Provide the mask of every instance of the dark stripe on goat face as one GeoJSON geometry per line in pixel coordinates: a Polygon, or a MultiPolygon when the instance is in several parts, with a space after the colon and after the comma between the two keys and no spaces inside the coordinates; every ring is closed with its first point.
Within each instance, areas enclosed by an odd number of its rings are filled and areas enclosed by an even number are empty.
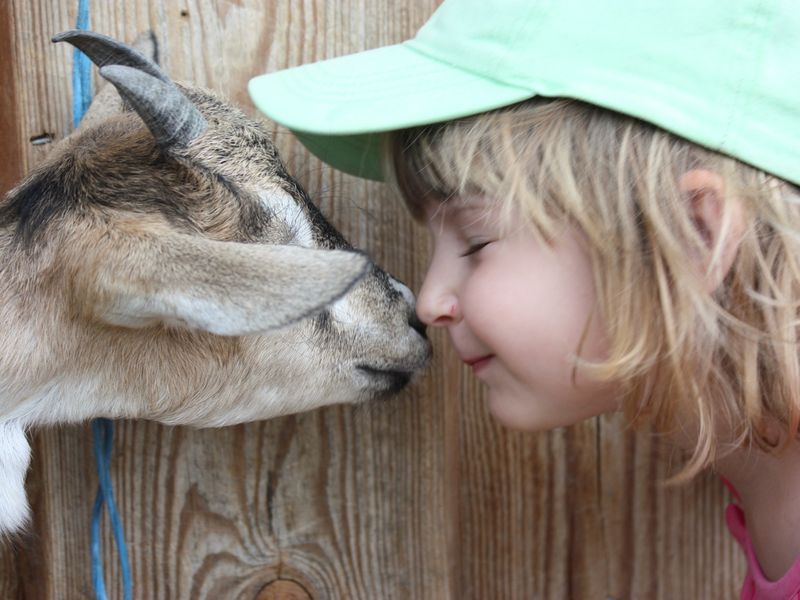
{"type": "Polygon", "coordinates": [[[218,173],[223,168],[247,180],[254,186],[260,180],[279,184],[307,214],[316,240],[321,247],[334,248],[351,248],[350,244],[325,218],[300,185],[286,170],[268,131],[261,122],[250,119],[241,110],[202,90],[183,87],[184,92],[201,111],[212,127],[204,134],[206,143],[187,150],[185,159],[196,162],[201,161],[208,165],[208,170],[218,173]],[[212,167],[218,161],[224,161],[226,166],[212,167]]]}
{"type": "Polygon", "coordinates": [[[391,282],[388,273],[376,265],[373,265],[371,272],[371,276],[375,281],[379,285],[383,288],[385,294],[390,301],[398,300],[403,296],[400,292],[391,282]]]}
{"type": "Polygon", "coordinates": [[[258,186],[259,182],[269,181],[272,185],[276,183],[293,198],[308,217],[316,243],[323,248],[348,248],[352,247],[338,231],[328,222],[295,179],[288,174],[268,131],[261,122],[250,119],[239,109],[213,94],[196,88],[181,88],[186,95],[208,120],[210,127],[203,135],[203,143],[194,145],[183,152],[179,150],[183,160],[196,165],[202,163],[206,171],[233,185],[229,190],[242,201],[242,230],[248,235],[257,236],[259,223],[258,210],[252,211],[249,206],[260,206],[260,202],[250,203],[251,196],[232,184],[234,180],[247,181],[248,186],[258,186]],[[222,170],[229,174],[231,178],[221,175],[222,170]]]}
{"type": "MultiPolygon", "coordinates": [[[[210,186],[208,194],[215,196],[204,200],[207,205],[220,210],[229,209],[229,214],[220,216],[228,221],[225,225],[229,232],[236,232],[233,236],[229,234],[223,238],[229,241],[254,242],[261,241],[270,225],[272,215],[264,209],[259,199],[253,194],[247,192],[229,177],[200,162],[187,158],[185,165],[189,172],[197,174],[207,179],[206,185],[210,186]]],[[[209,212],[198,204],[194,207],[200,211],[198,222],[204,231],[213,233],[214,224],[208,220],[209,212]],[[204,212],[206,219],[202,218],[204,212]]]]}
{"type": "Polygon", "coordinates": [[[43,239],[52,223],[68,215],[77,216],[117,211],[138,214],[159,214],[176,229],[189,232],[198,230],[191,213],[177,195],[167,194],[159,182],[140,178],[120,176],[103,178],[102,184],[97,183],[97,174],[83,172],[77,175],[71,167],[71,157],[65,156],[58,167],[45,169],[36,172],[8,195],[0,211],[0,224],[13,230],[16,241],[25,246],[30,246],[43,239]]]}
{"type": "Polygon", "coordinates": [[[320,312],[312,318],[313,327],[316,334],[324,337],[333,334],[332,325],[332,318],[330,313],[327,309],[320,312]]]}
{"type": "MultiPolygon", "coordinates": [[[[107,127],[102,126],[70,142],[29,175],[19,186],[9,192],[0,206],[0,225],[13,231],[16,242],[31,245],[42,236],[52,222],[69,214],[75,215],[96,208],[132,209],[141,213],[146,206],[148,212],[164,212],[164,206],[159,206],[160,195],[156,192],[158,184],[149,180],[145,174],[163,167],[168,160],[161,156],[143,132],[131,132],[118,122],[107,127]],[[124,199],[132,196],[136,198],[131,207],[124,199]]],[[[186,221],[180,215],[173,215],[173,221],[186,221]]],[[[165,212],[178,213],[177,206],[165,212]]]]}
{"type": "Polygon", "coordinates": [[[113,221],[113,213],[119,211],[132,214],[158,214],[175,229],[189,233],[204,233],[219,240],[259,242],[269,225],[269,216],[254,195],[245,193],[236,183],[206,167],[163,154],[150,142],[145,149],[135,144],[122,144],[129,152],[120,152],[120,146],[109,145],[107,154],[100,148],[89,149],[73,146],[37,170],[8,195],[0,207],[0,225],[14,230],[17,241],[28,247],[43,236],[50,223],[68,214],[80,216],[81,210],[98,214],[108,211],[108,221],[113,221]]]}

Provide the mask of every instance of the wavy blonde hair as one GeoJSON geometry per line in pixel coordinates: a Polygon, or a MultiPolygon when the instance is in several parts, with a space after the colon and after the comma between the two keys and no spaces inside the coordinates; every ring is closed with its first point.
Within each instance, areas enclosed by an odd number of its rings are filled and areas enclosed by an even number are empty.
{"type": "Polygon", "coordinates": [[[800,356],[798,352],[798,321],[800,305],[800,199],[797,188],[737,160],[699,146],[642,121],[570,99],[538,99],[464,119],[394,133],[387,138],[388,169],[413,215],[421,220],[426,205],[458,195],[480,193],[499,200],[504,216],[523,214],[534,233],[551,240],[565,224],[577,227],[585,236],[592,262],[598,301],[597,312],[606,324],[611,349],[605,362],[590,364],[577,358],[576,367],[591,369],[596,378],[620,384],[625,412],[634,424],[649,422],[662,432],[689,431],[695,448],[675,480],[687,479],[732,449],[754,445],[771,452],[797,437],[800,420],[800,356]],[[679,186],[680,175],[697,168],[710,170],[722,178],[725,190],[719,244],[710,249],[679,186]],[[744,217],[744,232],[734,263],[719,288],[710,292],[697,260],[704,256],[713,269],[733,216],[733,198],[744,217]],[[774,435],[779,422],[781,435],[774,435]]]}

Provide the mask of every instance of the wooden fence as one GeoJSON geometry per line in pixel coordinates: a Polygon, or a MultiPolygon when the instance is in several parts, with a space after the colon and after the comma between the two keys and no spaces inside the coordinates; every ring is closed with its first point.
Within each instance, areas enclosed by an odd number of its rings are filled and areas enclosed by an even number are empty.
{"type": "MultiPolygon", "coordinates": [[[[172,428],[145,422],[118,422],[112,475],[129,546],[137,599],[223,599],[498,600],[533,599],[727,599],[736,597],[745,563],[724,528],[723,508],[728,496],[711,474],[683,488],[664,488],[660,482],[670,471],[668,457],[649,436],[628,432],[619,418],[600,419],[545,435],[510,433],[493,422],[486,411],[481,391],[438,332],[433,333],[437,357],[428,375],[397,400],[358,407],[334,407],[299,416],[215,430],[172,428]]],[[[171,76],[223,92],[255,117],[245,84],[254,74],[400,41],[412,35],[439,3],[433,0],[99,0],[91,3],[91,28],[126,41],[150,27],[161,41],[162,64],[171,76]]],[[[27,482],[35,518],[27,535],[0,547],[0,599],[91,599],[89,548],[90,513],[96,484],[88,425],[32,432],[34,455],[27,482]]],[[[74,27],[77,0],[3,0],[0,10],[0,127],[0,191],[5,191],[71,130],[71,48],[49,42],[51,34],[74,27]]],[[[338,174],[309,156],[287,131],[276,129],[275,139],[289,167],[345,235],[401,279],[418,289],[426,266],[427,238],[383,187],[338,174]]],[[[104,558],[112,598],[121,598],[120,576],[108,526],[104,527],[104,558]]]]}

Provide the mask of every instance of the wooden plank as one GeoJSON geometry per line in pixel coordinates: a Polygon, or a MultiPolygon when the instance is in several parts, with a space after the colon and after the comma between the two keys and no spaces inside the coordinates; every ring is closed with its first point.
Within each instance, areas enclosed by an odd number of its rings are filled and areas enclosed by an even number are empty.
{"type": "Polygon", "coordinates": [[[22,143],[19,129],[20,117],[17,111],[17,94],[16,83],[20,76],[14,67],[17,63],[13,44],[15,31],[11,7],[7,2],[0,6],[0,55],[3,59],[0,63],[0,130],[4,144],[0,144],[0,193],[5,194],[21,177],[23,173],[23,167],[20,160],[22,143]]]}
{"type": "Polygon", "coordinates": [[[460,512],[462,580],[462,598],[546,599],[555,598],[596,599],[649,599],[696,598],[724,600],[737,597],[744,571],[744,558],[724,527],[724,507],[730,499],[718,479],[709,472],[686,486],[664,487],[676,459],[667,447],[659,447],[648,432],[634,433],[626,429],[621,417],[606,417],[554,432],[538,434],[513,433],[496,426],[488,416],[477,392],[464,394],[468,401],[462,428],[461,492],[463,500],[460,512]]]}
{"type": "MultiPolygon", "coordinates": [[[[16,184],[23,174],[23,167],[21,159],[22,145],[19,128],[20,120],[17,110],[18,99],[16,83],[20,76],[15,68],[17,64],[14,49],[15,26],[11,4],[3,3],[0,7],[0,54],[3,58],[0,62],[0,132],[3,142],[0,146],[0,194],[4,194],[16,184]]],[[[0,598],[17,598],[21,595],[19,575],[18,545],[23,542],[18,539],[0,541],[0,598]]]]}

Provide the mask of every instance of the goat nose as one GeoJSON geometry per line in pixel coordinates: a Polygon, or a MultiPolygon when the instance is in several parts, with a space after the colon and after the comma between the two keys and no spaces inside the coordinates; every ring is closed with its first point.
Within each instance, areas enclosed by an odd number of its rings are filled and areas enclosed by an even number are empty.
{"type": "Polygon", "coordinates": [[[423,338],[423,339],[427,339],[427,335],[426,332],[427,326],[420,320],[416,314],[412,312],[412,313],[409,319],[409,323],[410,327],[419,333],[423,338]]]}

